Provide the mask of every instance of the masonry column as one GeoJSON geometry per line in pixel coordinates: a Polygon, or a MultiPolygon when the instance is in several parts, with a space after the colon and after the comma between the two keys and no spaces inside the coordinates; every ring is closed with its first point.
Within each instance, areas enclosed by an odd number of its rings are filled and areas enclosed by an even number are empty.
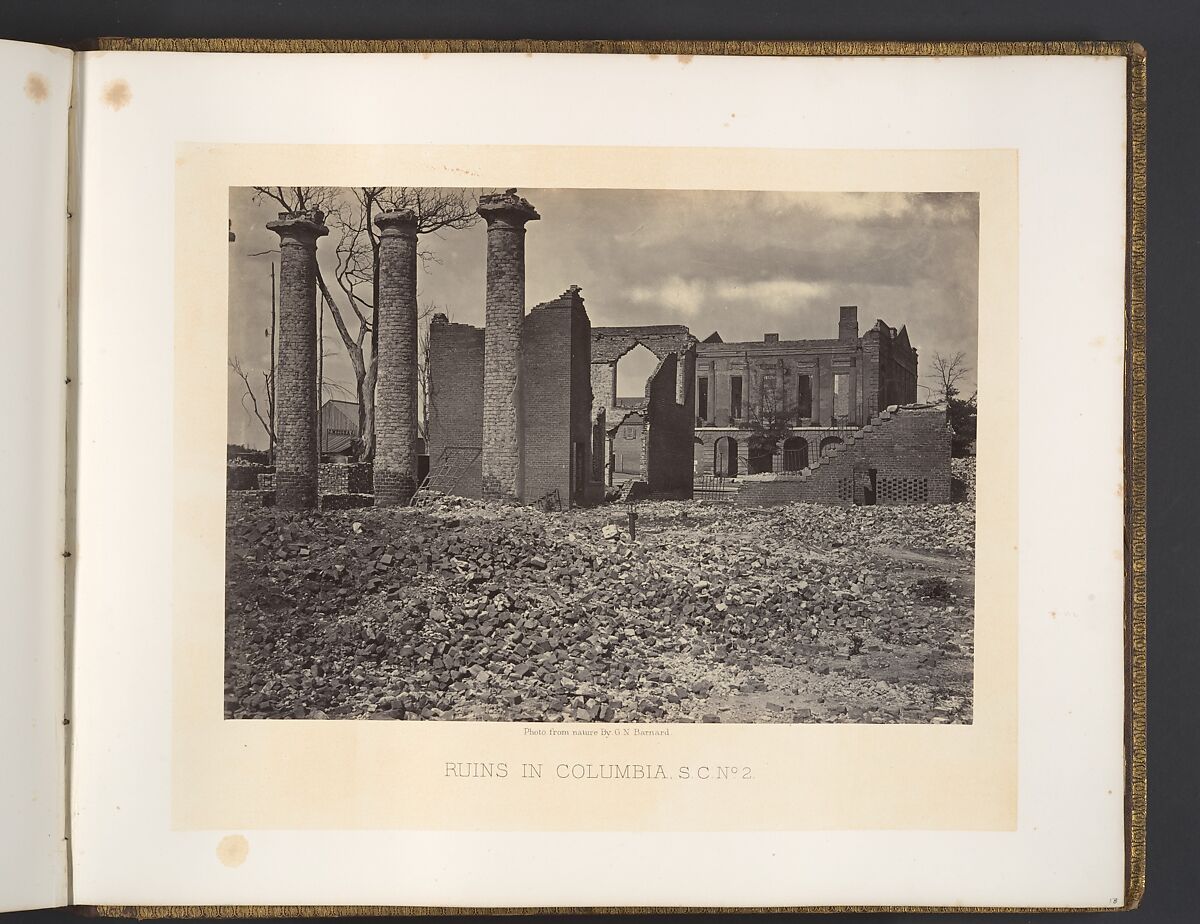
{"type": "Polygon", "coordinates": [[[278,219],[265,226],[279,235],[281,256],[276,375],[276,430],[277,440],[275,486],[277,506],[286,509],[312,509],[318,505],[318,441],[316,307],[315,265],[317,239],[329,233],[320,210],[280,213],[278,219]]]}
{"type": "Polygon", "coordinates": [[[416,216],[410,209],[379,213],[373,223],[380,229],[378,290],[377,375],[375,390],[375,449],[373,475],[376,506],[394,506],[406,504],[413,496],[416,486],[417,458],[417,328],[416,283],[417,237],[416,216]]]}
{"type": "Polygon", "coordinates": [[[523,492],[521,412],[522,329],[525,310],[525,224],[540,217],[534,208],[512,188],[502,193],[480,197],[478,211],[487,224],[483,431],[482,446],[482,493],[485,498],[521,501],[523,492]]]}

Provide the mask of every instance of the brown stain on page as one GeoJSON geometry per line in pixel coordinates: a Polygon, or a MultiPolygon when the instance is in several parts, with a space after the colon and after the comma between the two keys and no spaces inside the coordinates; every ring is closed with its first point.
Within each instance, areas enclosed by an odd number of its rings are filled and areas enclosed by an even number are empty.
{"type": "Polygon", "coordinates": [[[118,111],[128,105],[132,98],[132,93],[128,83],[122,79],[114,79],[105,85],[102,96],[103,102],[114,111],[118,111]]]}
{"type": "Polygon", "coordinates": [[[27,77],[24,86],[24,92],[29,99],[36,103],[41,103],[49,96],[49,89],[45,79],[41,74],[34,72],[30,72],[27,77]]]}
{"type": "Polygon", "coordinates": [[[217,845],[216,854],[219,861],[226,867],[235,868],[241,865],[247,857],[249,852],[249,843],[242,834],[224,836],[217,845]]]}

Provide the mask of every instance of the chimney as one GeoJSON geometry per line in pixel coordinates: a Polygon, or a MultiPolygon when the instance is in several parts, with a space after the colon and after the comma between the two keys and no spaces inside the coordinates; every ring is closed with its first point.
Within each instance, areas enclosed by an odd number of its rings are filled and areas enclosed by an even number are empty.
{"type": "Polygon", "coordinates": [[[857,306],[840,306],[839,333],[839,340],[845,341],[850,340],[858,340],[859,334],[857,312],[857,306]]]}
{"type": "Polygon", "coordinates": [[[375,447],[373,476],[376,506],[392,506],[407,504],[415,492],[417,476],[417,316],[416,293],[417,227],[416,215],[409,208],[377,214],[373,222],[379,229],[379,249],[377,353],[377,376],[375,390],[375,447]]]}
{"type": "Polygon", "coordinates": [[[779,343],[779,333],[764,333],[764,343],[779,343]]]}
{"type": "Polygon", "coordinates": [[[277,405],[275,411],[276,440],[276,506],[288,510],[314,509],[318,504],[318,424],[316,308],[316,288],[315,273],[317,239],[329,233],[320,209],[306,212],[286,212],[265,226],[280,236],[280,278],[276,375],[277,405]]]}
{"type": "Polygon", "coordinates": [[[525,224],[540,217],[535,209],[512,188],[503,193],[480,196],[478,212],[487,224],[487,237],[482,460],[482,493],[485,498],[520,501],[523,495],[522,458],[523,443],[521,429],[522,401],[520,375],[523,362],[521,338],[525,311],[525,224]]]}

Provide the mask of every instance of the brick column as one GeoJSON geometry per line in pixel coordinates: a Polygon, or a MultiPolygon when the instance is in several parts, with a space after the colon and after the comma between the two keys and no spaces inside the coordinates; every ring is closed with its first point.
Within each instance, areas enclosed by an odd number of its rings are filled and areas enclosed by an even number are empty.
{"type": "Polygon", "coordinates": [[[377,373],[375,392],[375,423],[374,488],[376,506],[405,505],[412,497],[416,487],[417,459],[417,319],[416,286],[417,233],[416,216],[410,209],[379,213],[373,221],[380,230],[378,290],[377,373]]]}
{"type": "Polygon", "coordinates": [[[482,444],[482,493],[485,498],[521,501],[523,492],[521,413],[522,330],[525,310],[525,223],[541,217],[529,203],[510,188],[505,193],[481,196],[478,211],[487,224],[483,431],[482,444]]]}
{"type": "Polygon", "coordinates": [[[286,509],[312,509],[318,505],[318,438],[316,303],[315,265],[317,239],[329,233],[320,210],[283,214],[265,226],[279,235],[281,256],[276,375],[276,429],[277,441],[275,487],[277,506],[286,509]]]}

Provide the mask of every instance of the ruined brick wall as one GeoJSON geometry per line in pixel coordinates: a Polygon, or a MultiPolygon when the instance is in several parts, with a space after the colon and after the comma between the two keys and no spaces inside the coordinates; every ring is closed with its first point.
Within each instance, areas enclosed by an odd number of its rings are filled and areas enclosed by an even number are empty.
{"type": "Polygon", "coordinates": [[[593,476],[592,453],[593,449],[591,371],[591,322],[581,301],[578,308],[573,307],[571,313],[571,409],[572,481],[573,503],[585,501],[589,482],[602,480],[593,476]]]}
{"type": "Polygon", "coordinates": [[[862,500],[863,479],[874,469],[877,505],[890,505],[950,502],[950,435],[944,406],[915,405],[883,411],[837,450],[810,464],[809,473],[755,476],[743,479],[736,502],[749,506],[766,506],[796,502],[849,505],[862,500]]]}
{"type": "Polygon", "coordinates": [[[885,376],[884,359],[885,353],[890,360],[890,344],[885,342],[877,325],[867,332],[862,339],[863,373],[863,400],[865,412],[870,418],[888,406],[885,391],[885,376]]]}
{"type": "Polygon", "coordinates": [[[524,471],[522,502],[531,503],[550,491],[558,489],[561,502],[568,503],[571,495],[572,372],[571,341],[572,318],[570,308],[537,307],[527,315],[524,322],[523,413],[524,445],[523,463],[524,471]]]}
{"type": "MultiPolygon", "coordinates": [[[[484,330],[464,324],[450,323],[444,314],[435,314],[431,322],[429,341],[429,431],[426,442],[432,472],[436,472],[445,450],[464,447],[481,448],[483,435],[484,330]]],[[[478,457],[452,492],[461,496],[480,498],[482,483],[481,461],[478,457]]]]}
{"type": "Polygon", "coordinates": [[[233,491],[258,489],[259,485],[259,475],[273,473],[275,468],[271,465],[259,464],[229,464],[227,468],[227,489],[233,491]]]}
{"type": "Polygon", "coordinates": [[[523,413],[524,446],[523,453],[523,501],[530,504],[554,489],[564,505],[583,502],[592,468],[592,407],[590,351],[591,327],[578,287],[572,286],[559,298],[531,309],[524,322],[523,413]]]}
{"type": "Polygon", "coordinates": [[[372,467],[371,463],[321,463],[319,467],[319,494],[324,495],[359,494],[372,494],[374,489],[372,467]]]}
{"type": "Polygon", "coordinates": [[[607,435],[607,415],[604,407],[596,410],[592,425],[591,468],[592,468],[591,480],[602,485],[605,480],[606,453],[607,435]]]}
{"type": "Polygon", "coordinates": [[[892,386],[889,392],[887,404],[902,404],[917,402],[918,356],[916,349],[911,347],[906,335],[892,344],[889,358],[892,386]]]}
{"type": "Polygon", "coordinates": [[[281,213],[278,220],[266,225],[280,236],[280,276],[276,376],[276,430],[278,439],[276,454],[276,502],[284,509],[311,509],[317,505],[318,426],[317,389],[315,254],[317,238],[328,233],[321,211],[303,213],[281,213]]]}
{"type": "Polygon", "coordinates": [[[375,388],[375,475],[376,503],[380,505],[406,504],[416,489],[417,465],[417,321],[416,286],[417,233],[415,215],[409,209],[376,215],[375,224],[380,227],[379,258],[377,353],[377,376],[375,388]]]}
{"type": "Polygon", "coordinates": [[[666,356],[648,382],[646,396],[649,402],[647,413],[648,420],[645,447],[644,479],[652,494],[691,497],[694,461],[693,443],[695,428],[695,350],[691,349],[683,354],[671,353],[666,356]],[[687,382],[683,403],[678,403],[677,381],[687,382]],[[682,380],[678,367],[684,365],[682,380]]]}
{"type": "Polygon", "coordinates": [[[918,355],[916,350],[910,344],[906,327],[896,334],[883,320],[877,320],[875,326],[862,337],[865,373],[864,398],[868,412],[874,414],[888,406],[915,403],[917,398],[918,355]]]}
{"type": "Polygon", "coordinates": [[[591,356],[594,363],[614,364],[635,346],[641,344],[661,359],[669,354],[686,350],[694,341],[688,328],[682,325],[644,325],[640,326],[613,326],[593,327],[592,334],[591,356]]]}
{"type": "Polygon", "coordinates": [[[604,363],[602,364],[592,364],[590,368],[590,386],[593,398],[593,408],[595,412],[615,406],[615,389],[616,363],[604,363]]]}
{"type": "Polygon", "coordinates": [[[243,514],[252,513],[266,507],[275,506],[276,502],[275,492],[271,490],[263,490],[252,489],[248,490],[228,490],[226,496],[226,514],[243,514]]]}

